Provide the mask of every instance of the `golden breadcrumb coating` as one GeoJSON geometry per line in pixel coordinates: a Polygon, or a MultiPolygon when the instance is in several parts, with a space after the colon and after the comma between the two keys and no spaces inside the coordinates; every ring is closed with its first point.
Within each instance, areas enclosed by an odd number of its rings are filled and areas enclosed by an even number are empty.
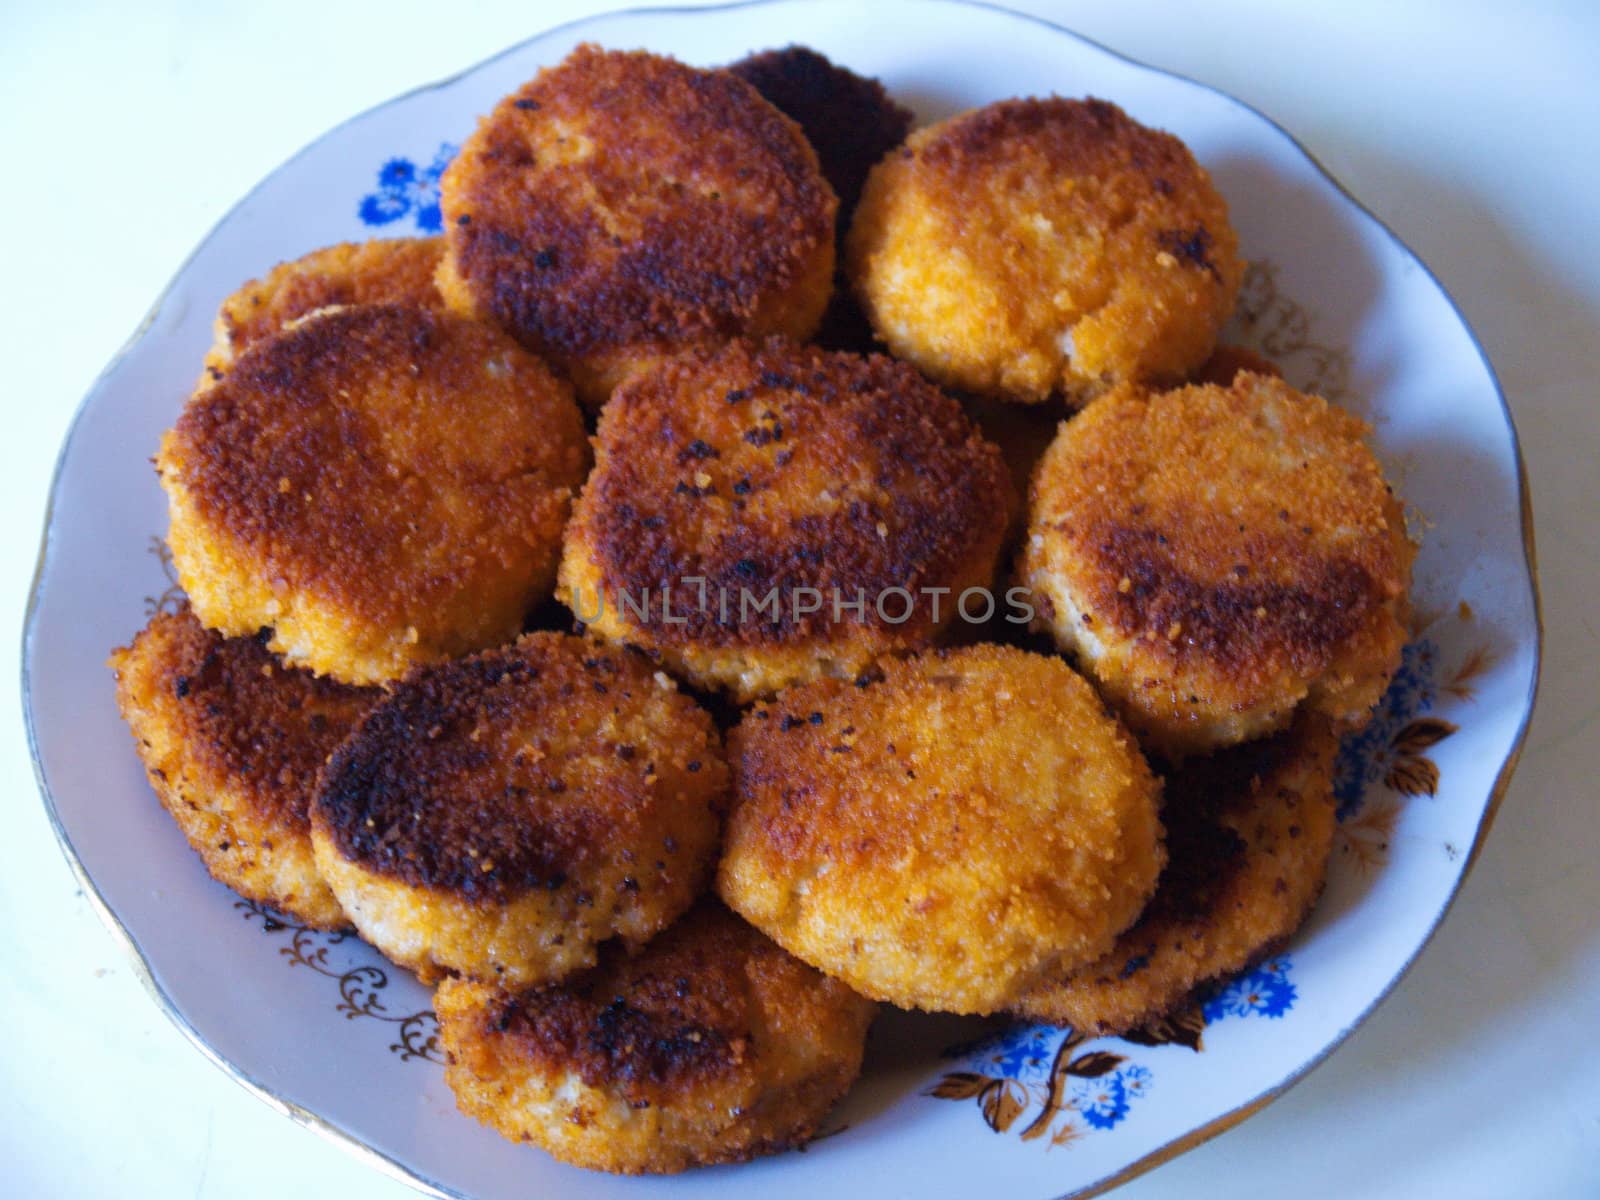
{"type": "Polygon", "coordinates": [[[402,303],[438,308],[443,305],[433,281],[444,253],[443,237],[382,239],[334,245],[274,267],[265,277],[246,283],[222,303],[214,327],[215,341],[206,358],[201,388],[220,379],[244,350],[297,320],[325,307],[376,303],[402,303]]]}
{"type": "Polygon", "coordinates": [[[532,1142],[568,1164],[620,1173],[674,1173],[693,1166],[737,1162],[803,1145],[858,1074],[873,1004],[803,964],[713,901],[703,901],[635,956],[608,948],[596,968],[557,986],[514,994],[486,984],[447,979],[435,997],[450,1086],[461,1110],[513,1140],[532,1142]]]}
{"type": "Polygon", "coordinates": [[[374,689],[354,688],[279,664],[257,638],[230,638],[205,630],[187,608],[156,615],[128,646],[112,653],[119,708],[132,733],[152,786],[214,878],[248,899],[270,906],[314,928],[337,929],[349,925],[339,905],[314,865],[307,811],[316,776],[328,756],[380,696],[374,689]]]}
{"type": "Polygon", "coordinates": [[[412,667],[511,640],[532,604],[550,593],[571,498],[581,482],[588,453],[581,417],[568,389],[537,360],[495,329],[442,312],[388,304],[325,310],[248,349],[223,380],[195,395],[164,440],[156,463],[171,506],[169,540],[182,584],[203,624],[237,637],[272,628],[270,648],[294,663],[357,685],[391,680],[412,667]]]}
{"type": "Polygon", "coordinates": [[[761,345],[735,341],[719,351],[692,351],[664,363],[621,387],[600,418],[595,465],[568,530],[557,594],[602,638],[639,645],[699,687],[724,689],[741,702],[820,675],[853,678],[886,654],[926,645],[951,618],[962,590],[990,584],[1014,499],[998,450],[981,438],[956,403],[904,365],[773,340],[761,345]],[[936,615],[923,586],[949,588],[936,615]],[[661,588],[672,586],[671,621],[662,616],[661,588]],[[647,590],[653,606],[647,619],[638,614],[647,590]]]}
{"type": "Polygon", "coordinates": [[[1186,147],[1172,135],[1144,127],[1104,100],[1012,99],[959,115],[913,133],[903,148],[873,168],[846,241],[847,272],[877,333],[895,353],[943,384],[1000,399],[1032,404],[1056,396],[1080,403],[1113,383],[1132,380],[1176,382],[1206,359],[1233,306],[1243,271],[1225,202],[1186,147]]]}
{"type": "Polygon", "coordinates": [[[796,124],[728,72],[699,70],[655,54],[611,52],[585,44],[498,104],[467,141],[441,182],[448,255],[437,282],[449,305],[493,320],[568,373],[585,405],[596,410],[623,379],[658,358],[690,345],[714,345],[740,334],[809,337],[827,304],[833,273],[836,199],[821,174],[815,152],[796,124]]]}
{"type": "Polygon", "coordinates": [[[1069,970],[1104,954],[1152,895],[1163,862],[1158,783],[1133,742],[1103,707],[1090,686],[1059,659],[1002,646],[982,645],[890,662],[881,682],[859,686],[830,679],[790,690],[751,711],[729,737],[737,807],[730,818],[717,884],[722,899],[792,953],[870,997],[910,1008],[983,1014],[1012,1005],[1050,970],[1069,970]]]}
{"type": "Polygon", "coordinates": [[[1250,966],[1290,938],[1309,914],[1322,890],[1336,823],[1331,771],[1338,742],[1325,718],[1306,715],[1289,732],[1187,762],[1166,781],[1164,816],[1168,861],[1156,893],[1141,917],[1103,958],[1069,973],[1055,974],[1022,997],[1014,1009],[1021,1016],[1068,1025],[1090,1036],[1121,1034],[1172,1012],[1202,985],[1250,966]]]}
{"type": "Polygon", "coordinates": [[[319,867],[361,935],[395,961],[430,981],[451,972],[521,987],[553,981],[595,962],[597,944],[616,936],[638,948],[687,908],[704,886],[716,849],[728,778],[719,736],[709,716],[638,656],[566,634],[530,633],[509,647],[419,670],[395,687],[333,756],[321,777],[312,808],[313,838],[319,867]]]}
{"type": "Polygon", "coordinates": [[[1362,723],[1387,686],[1403,646],[1413,546],[1406,536],[1402,509],[1366,442],[1367,427],[1356,418],[1275,378],[1243,373],[1228,387],[1199,385],[1159,394],[1128,386],[1107,395],[1066,424],[1035,472],[1020,574],[1033,593],[1038,619],[1079,661],[1132,727],[1168,756],[1200,753],[1280,729],[1300,704],[1342,722],[1362,723]]]}

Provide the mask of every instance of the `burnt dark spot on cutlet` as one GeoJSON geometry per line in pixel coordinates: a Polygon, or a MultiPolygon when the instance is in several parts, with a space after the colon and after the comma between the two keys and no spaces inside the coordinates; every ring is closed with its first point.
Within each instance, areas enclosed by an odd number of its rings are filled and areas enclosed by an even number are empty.
{"type": "MultiPolygon", "coordinates": [[[[514,646],[417,671],[396,687],[332,756],[321,778],[314,806],[340,856],[362,868],[412,885],[447,891],[468,901],[501,902],[533,889],[560,889],[603,854],[618,819],[613,809],[643,803],[650,785],[620,766],[597,779],[595,762],[585,754],[570,756],[559,747],[526,753],[517,731],[540,728],[559,711],[599,685],[592,662],[612,664],[619,685],[652,686],[645,661],[623,656],[581,658],[558,635],[536,635],[514,646]],[[584,787],[569,789],[567,774],[580,771],[584,787]]],[[[638,754],[633,744],[618,744],[614,756],[625,764],[638,754]]],[[[678,733],[695,737],[692,723],[678,733]]]]}
{"type": "Polygon", "coordinates": [[[720,452],[701,439],[695,438],[678,455],[678,462],[682,464],[694,461],[701,461],[720,457],[720,452]]]}
{"type": "Polygon", "coordinates": [[[802,139],[778,113],[726,73],[699,71],[656,56],[582,48],[527,86],[511,108],[492,115],[463,151],[465,159],[444,199],[447,215],[461,208],[474,215],[470,228],[450,227],[451,250],[459,273],[482,308],[525,345],[558,358],[657,341],[690,341],[738,334],[766,298],[800,282],[822,244],[833,236],[834,205],[802,139]],[[548,121],[578,122],[591,142],[618,151],[538,175],[541,203],[526,204],[529,173],[540,169],[526,152],[529,133],[548,121]],[[594,208],[590,183],[626,192],[633,237],[615,238],[594,208]],[[665,179],[692,177],[723,183],[703,190],[665,187],[665,179]],[[605,164],[629,159],[626,174],[607,174],[605,164]],[[657,156],[644,163],[627,152],[646,146],[657,156]]]}
{"type": "Polygon", "coordinates": [[[494,1001],[485,1013],[485,1027],[511,1040],[521,1054],[558,1072],[573,1072],[587,1085],[616,1091],[635,1108],[668,1100],[674,1092],[712,1081],[746,1066],[754,1045],[754,1003],[747,975],[782,953],[712,901],[702,901],[640,954],[631,956],[613,945],[602,949],[599,964],[560,985],[494,1001]]]}
{"type": "Polygon", "coordinates": [[[1218,283],[1222,282],[1220,271],[1210,256],[1214,241],[1210,232],[1201,224],[1190,230],[1175,229],[1160,231],[1157,236],[1158,244],[1181,262],[1206,270],[1218,283]]]}
{"type": "Polygon", "coordinates": [[[1279,547],[1274,553],[1279,561],[1294,561],[1296,584],[1243,577],[1203,583],[1183,572],[1155,530],[1116,525],[1104,531],[1096,543],[1102,580],[1093,604],[1122,633],[1132,636],[1149,633],[1146,643],[1181,661],[1189,654],[1203,654],[1230,669],[1240,669],[1274,655],[1286,658],[1296,670],[1311,675],[1322,669],[1341,645],[1361,627],[1381,597],[1375,582],[1362,564],[1279,547]],[[1166,636],[1176,626],[1177,637],[1166,636]]]}

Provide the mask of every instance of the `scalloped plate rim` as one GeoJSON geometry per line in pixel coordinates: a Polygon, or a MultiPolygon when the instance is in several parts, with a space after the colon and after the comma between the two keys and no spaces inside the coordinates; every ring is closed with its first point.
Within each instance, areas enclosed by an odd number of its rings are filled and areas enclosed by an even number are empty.
{"type": "MultiPolygon", "coordinates": [[[[127,339],[93,381],[76,408],[52,468],[40,545],[23,619],[20,676],[24,725],[36,780],[51,828],[71,871],[104,925],[129,955],[138,978],[162,1012],[201,1053],[250,1094],[384,1174],[428,1194],[452,1200],[473,1200],[470,1196],[431,1179],[368,1144],[353,1133],[288,1100],[225,1058],[196,1030],[156,978],[140,943],[105,900],[80,860],[60,817],[39,748],[32,697],[32,645],[42,584],[48,570],[63,469],[84,419],[132,350],[148,336],[169,298],[218,233],[271,181],[337,133],[402,101],[449,87],[511,55],[571,30],[641,16],[697,16],[779,5],[793,0],[735,0],[705,6],[643,5],[591,14],[545,28],[443,78],[406,90],[336,123],[276,166],[227,209],[188,254],[127,339]]],[[[1463,868],[1412,953],[1366,1007],[1299,1068],[1245,1102],[1146,1153],[1121,1168],[1060,1196],[1057,1200],[1076,1200],[1101,1194],[1221,1134],[1266,1107],[1318,1067],[1386,1000],[1413,967],[1448,913],[1477,860],[1525,746],[1542,671],[1544,627],[1528,474],[1520,440],[1505,392],[1481,342],[1455,300],[1425,261],[1336,178],[1304,144],[1274,119],[1222,89],[1176,72],[1145,63],[1051,20],[981,0],[925,0],[942,6],[983,10],[1045,29],[1128,65],[1211,93],[1273,130],[1357,214],[1418,269],[1448,307],[1479,360],[1499,406],[1514,463],[1526,587],[1534,619],[1531,674],[1521,716],[1508,751],[1497,770],[1463,868]]]]}

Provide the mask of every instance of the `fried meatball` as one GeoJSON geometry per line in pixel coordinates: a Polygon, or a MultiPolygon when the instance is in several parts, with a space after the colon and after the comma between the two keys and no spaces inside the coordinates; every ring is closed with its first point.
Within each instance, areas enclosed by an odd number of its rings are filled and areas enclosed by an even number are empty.
{"type": "Polygon", "coordinates": [[[853,677],[886,654],[926,644],[950,619],[961,591],[990,583],[1013,501],[1004,465],[952,401],[909,368],[882,357],[862,358],[774,340],[760,346],[736,341],[717,352],[692,350],[621,387],[600,418],[595,469],[578,501],[565,544],[558,594],[598,636],[643,647],[699,687],[724,689],[740,702],[821,675],[853,677]],[[944,587],[949,595],[922,596],[923,587],[944,587]]]}
{"type": "Polygon", "coordinates": [[[878,80],[858,75],[805,46],[793,45],[750,55],[726,68],[750,84],[768,101],[796,122],[817,153],[823,174],[838,198],[840,223],[847,225],[870,169],[908,135],[913,119],[913,112],[892,100],[878,80]]]}
{"type": "Polygon", "coordinates": [[[1330,782],[1337,741],[1326,719],[1307,715],[1288,732],[1188,762],[1166,781],[1164,815],[1168,861],[1155,895],[1137,923],[1099,961],[1052,977],[1023,996],[1014,1010],[1021,1015],[1070,1026],[1091,1036],[1119,1034],[1169,1014],[1206,983],[1246,968],[1277,948],[1302,925],[1321,892],[1333,843],[1336,806],[1330,782]]]}
{"type": "Polygon", "coordinates": [[[1303,395],[1276,378],[1244,373],[1227,388],[1205,384],[1159,394],[1128,386],[1106,395],[1065,425],[1034,474],[1020,576],[1033,593],[1038,619],[1078,660],[1132,727],[1168,756],[1205,752],[1282,728],[1300,704],[1346,723],[1362,723],[1387,686],[1403,647],[1413,545],[1407,540],[1402,509],[1365,441],[1366,425],[1318,397],[1303,395]]]}
{"type": "Polygon", "coordinates": [[[752,710],[730,736],[735,798],[716,886],[725,901],[792,953],[870,997],[927,1010],[985,1014],[1011,1005],[1050,970],[1065,971],[1097,959],[1138,915],[1153,891],[1164,860],[1158,814],[1159,785],[1132,740],[1104,709],[1090,686],[1057,657],[982,644],[889,663],[882,681],[861,686],[830,679],[790,690],[752,710]]]}
{"type": "Polygon", "coordinates": [[[1031,404],[1057,395],[1079,404],[1113,383],[1130,380],[1176,382],[1206,359],[1233,305],[1243,272],[1225,201],[1178,138],[1140,125],[1106,101],[1052,99],[1006,100],[914,132],[903,149],[872,170],[847,241],[847,271],[878,334],[891,349],[943,384],[995,398],[1031,404]]]}
{"type": "Polygon", "coordinates": [[[509,641],[554,579],[563,525],[589,453],[580,415],[568,389],[543,364],[493,328],[449,314],[396,305],[327,309],[246,350],[223,380],[195,395],[163,442],[156,464],[170,501],[170,543],[181,582],[203,624],[237,637],[272,628],[270,648],[297,664],[357,685],[387,681],[413,666],[509,641]]]}
{"type": "Polygon", "coordinates": [[[586,44],[499,103],[468,141],[443,178],[441,196],[449,246],[438,284],[452,308],[496,320],[526,346],[566,369],[586,406],[598,408],[622,379],[666,353],[691,345],[714,345],[740,334],[807,336],[817,327],[832,285],[836,201],[801,130],[742,80],[722,71],[702,71],[653,54],[610,52],[586,44]]]}
{"type": "Polygon", "coordinates": [[[482,983],[447,980],[434,1000],[448,1062],[446,1077],[461,1110],[513,1140],[532,1142],[566,1163],[620,1173],[673,1173],[698,1165],[735,1162],[803,1145],[858,1074],[873,1004],[801,963],[715,902],[703,901],[634,957],[608,947],[595,968],[557,986],[515,993],[482,983]]]}
{"type": "Polygon", "coordinates": [[[637,948],[687,908],[704,885],[715,853],[728,778],[717,730],[707,714],[637,656],[569,635],[536,632],[507,647],[417,671],[394,688],[329,760],[312,803],[312,832],[318,865],[363,938],[428,982],[452,972],[520,987],[550,982],[596,962],[596,945],[615,936],[637,948]]]}
{"type": "Polygon", "coordinates": [[[337,929],[348,924],[337,900],[322,879],[313,862],[308,809],[318,770],[379,696],[375,689],[354,688],[279,664],[257,638],[227,638],[203,628],[188,608],[156,615],[128,646],[112,653],[119,708],[132,733],[152,786],[213,877],[248,899],[266,904],[314,928],[337,929]]]}
{"type": "Polygon", "coordinates": [[[442,237],[377,239],[362,243],[345,243],[317,250],[296,260],[279,264],[262,279],[249,281],[222,303],[215,324],[215,341],[206,359],[202,388],[221,378],[244,349],[280,331],[283,327],[324,307],[374,303],[405,303],[438,309],[443,305],[433,281],[445,249],[442,237]]]}

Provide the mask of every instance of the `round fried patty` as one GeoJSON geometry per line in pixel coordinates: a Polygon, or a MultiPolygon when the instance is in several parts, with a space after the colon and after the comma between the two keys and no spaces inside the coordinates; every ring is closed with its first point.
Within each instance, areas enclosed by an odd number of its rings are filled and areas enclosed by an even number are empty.
{"type": "Polygon", "coordinates": [[[1234,303],[1243,270],[1226,204],[1187,148],[1175,136],[1145,127],[1105,100],[1011,99],[956,116],[913,133],[903,148],[873,168],[846,242],[847,271],[874,327],[893,352],[948,386],[1004,400],[1035,403],[1055,396],[1080,404],[1112,383],[1131,380],[1176,382],[1206,359],[1234,303]]]}
{"type": "Polygon", "coordinates": [[[702,888],[715,851],[728,778],[717,732],[708,714],[636,655],[568,635],[535,632],[506,648],[420,670],[400,683],[335,754],[322,776],[313,806],[313,834],[319,866],[361,934],[395,961],[430,979],[448,971],[519,986],[552,981],[594,962],[597,944],[615,936],[639,947],[687,907],[702,888]]]}
{"type": "Polygon", "coordinates": [[[1090,686],[1057,657],[983,644],[888,663],[881,681],[861,686],[829,679],[791,689],[752,710],[729,736],[736,797],[716,886],[724,900],[792,953],[868,996],[905,1007],[983,1014],[1010,1006],[1050,970],[1067,970],[1101,956],[1145,906],[1163,862],[1157,782],[1133,742],[1103,707],[1090,686]]]}
{"type": "Polygon", "coordinates": [[[836,201],[801,130],[743,81],[724,71],[703,71],[645,52],[621,53],[585,45],[502,101],[481,124],[443,177],[441,198],[450,252],[439,284],[453,307],[490,318],[569,373],[586,405],[596,409],[622,379],[653,359],[687,345],[716,344],[738,334],[809,336],[827,303],[833,267],[836,201]]]}
{"type": "Polygon", "coordinates": [[[186,606],[177,612],[157,614],[128,647],[113,652],[118,702],[153,788],[214,877],[248,899],[266,904],[315,928],[336,929],[349,923],[314,865],[307,810],[317,775],[329,755],[380,696],[376,689],[354,688],[279,663],[258,638],[227,638],[203,628],[186,606]]]}
{"type": "Polygon", "coordinates": [[[172,550],[181,582],[202,622],[227,634],[242,637],[270,627],[272,648],[292,662],[355,684],[393,680],[413,666],[508,641],[554,579],[562,527],[588,457],[581,417],[569,391],[543,364],[495,329],[453,315],[400,304],[327,309],[248,349],[220,382],[196,394],[164,439],[156,464],[170,501],[172,550]]]}
{"type": "Polygon", "coordinates": [[[461,1110],[517,1141],[532,1141],[566,1163],[622,1173],[672,1173],[690,1166],[734,1162],[803,1145],[857,1075],[874,1005],[806,966],[713,901],[700,903],[636,956],[608,949],[596,967],[554,987],[513,993],[485,984],[445,981],[435,1003],[449,1065],[446,1076],[461,1110]]]}
{"type": "Polygon", "coordinates": [[[1300,704],[1341,721],[1363,723],[1400,661],[1414,548],[1407,538],[1401,506],[1367,444],[1364,423],[1317,397],[1301,394],[1279,379],[1243,372],[1229,386],[1199,385],[1159,394],[1128,386],[1107,395],[1066,424],[1035,471],[1021,574],[1033,594],[1039,621],[1082,665],[1132,727],[1168,756],[1203,752],[1283,728],[1300,704]]]}

